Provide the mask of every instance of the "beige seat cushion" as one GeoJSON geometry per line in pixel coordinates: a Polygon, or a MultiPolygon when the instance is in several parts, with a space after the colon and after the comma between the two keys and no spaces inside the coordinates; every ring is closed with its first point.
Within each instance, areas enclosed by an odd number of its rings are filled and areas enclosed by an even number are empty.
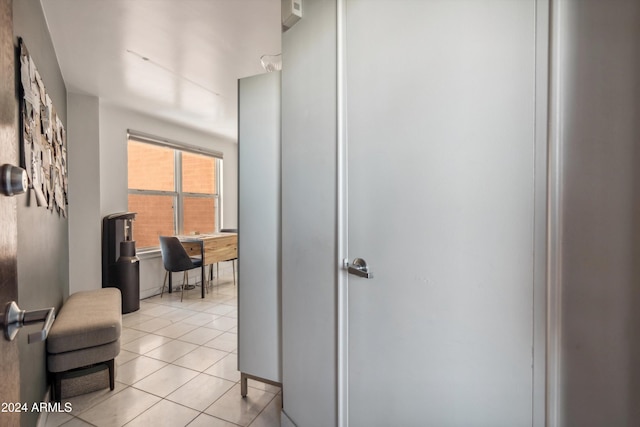
{"type": "Polygon", "coordinates": [[[47,351],[54,354],[100,346],[118,341],[121,333],[121,294],[117,288],[104,288],[99,290],[77,292],[70,296],[59,312],[49,333],[47,341],[47,351]]]}
{"type": "Polygon", "coordinates": [[[62,372],[99,363],[105,362],[115,358],[120,353],[120,340],[106,344],[87,348],[64,353],[54,354],[47,355],[47,367],[50,372],[62,372]]]}

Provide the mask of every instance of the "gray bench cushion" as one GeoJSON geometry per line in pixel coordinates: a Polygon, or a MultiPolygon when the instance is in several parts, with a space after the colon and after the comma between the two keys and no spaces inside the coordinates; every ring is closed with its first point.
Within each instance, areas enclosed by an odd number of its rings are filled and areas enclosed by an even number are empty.
{"type": "Polygon", "coordinates": [[[49,372],[62,372],[81,367],[91,365],[108,361],[115,358],[120,353],[120,340],[102,345],[60,354],[49,354],[47,357],[47,364],[49,372]]]}
{"type": "Polygon", "coordinates": [[[121,294],[117,288],[104,288],[98,290],[77,292],[70,296],[63,306],[55,320],[47,338],[47,349],[49,353],[55,354],[104,345],[118,341],[120,336],[121,328],[121,294]]]}

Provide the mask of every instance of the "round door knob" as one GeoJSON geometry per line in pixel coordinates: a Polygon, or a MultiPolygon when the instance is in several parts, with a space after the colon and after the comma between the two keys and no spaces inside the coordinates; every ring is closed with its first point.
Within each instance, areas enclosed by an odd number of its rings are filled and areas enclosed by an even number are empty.
{"type": "Polygon", "coordinates": [[[27,190],[28,184],[28,179],[26,170],[9,164],[5,164],[0,167],[0,177],[2,193],[7,196],[11,196],[23,193],[27,190]]]}

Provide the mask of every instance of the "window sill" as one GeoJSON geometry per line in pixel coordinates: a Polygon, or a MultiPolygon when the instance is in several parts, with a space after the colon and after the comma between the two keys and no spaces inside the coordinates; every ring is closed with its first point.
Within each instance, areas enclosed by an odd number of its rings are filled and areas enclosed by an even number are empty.
{"type": "Polygon", "coordinates": [[[156,258],[161,257],[161,253],[160,248],[145,248],[138,251],[136,251],[136,255],[140,260],[156,258]]]}

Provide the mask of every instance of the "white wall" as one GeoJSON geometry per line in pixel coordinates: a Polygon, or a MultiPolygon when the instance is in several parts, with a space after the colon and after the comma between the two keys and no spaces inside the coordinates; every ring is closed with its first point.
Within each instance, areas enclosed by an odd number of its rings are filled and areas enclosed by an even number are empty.
{"type": "Polygon", "coordinates": [[[68,204],[69,226],[69,294],[101,287],[101,257],[100,198],[99,124],[99,101],[97,97],[73,93],[68,93],[68,125],[67,129],[68,143],[69,185],[68,204]]]}
{"type": "Polygon", "coordinates": [[[284,412],[295,425],[307,427],[322,427],[335,425],[337,416],[336,401],[336,271],[337,267],[336,246],[336,61],[336,0],[304,2],[304,18],[283,34],[282,109],[282,269],[283,399],[284,412]]]}
{"type": "MultiPolygon", "coordinates": [[[[224,157],[222,183],[223,227],[237,228],[237,146],[235,142],[181,126],[102,102],[98,98],[84,95],[70,94],[69,106],[70,124],[69,132],[70,194],[70,275],[72,279],[71,292],[86,289],[96,289],[101,287],[101,218],[111,213],[127,211],[127,129],[134,130],[222,152],[224,157]]],[[[141,259],[140,272],[140,291],[143,298],[159,293],[164,274],[159,252],[141,259]]],[[[221,271],[226,273],[231,267],[221,265],[221,271]]]]}

